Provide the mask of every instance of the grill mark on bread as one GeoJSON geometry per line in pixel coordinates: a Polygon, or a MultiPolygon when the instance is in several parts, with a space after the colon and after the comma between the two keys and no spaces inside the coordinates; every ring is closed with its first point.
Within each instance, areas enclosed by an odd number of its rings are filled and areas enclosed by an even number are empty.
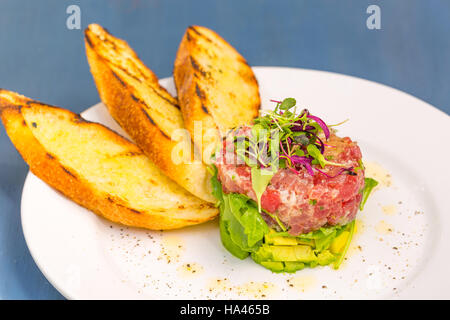
{"type": "Polygon", "coordinates": [[[203,103],[206,99],[205,93],[202,91],[198,85],[197,83],[196,86],[196,94],[202,102],[202,103],[201,107],[204,112],[209,115],[209,111],[207,107],[203,103]]]}
{"type": "Polygon", "coordinates": [[[110,202],[116,205],[126,209],[134,213],[138,214],[142,214],[142,212],[140,211],[129,207],[124,204],[120,203],[123,202],[122,200],[115,197],[109,196],[108,195],[107,200],[110,202]]]}
{"type": "Polygon", "coordinates": [[[138,210],[131,208],[128,207],[126,208],[132,212],[136,213],[137,214],[141,214],[142,212],[138,210]]]}
{"type": "Polygon", "coordinates": [[[89,46],[89,47],[93,48],[93,44],[91,40],[89,35],[87,34],[88,30],[87,28],[85,31],[85,39],[87,43],[89,46]]]}
{"type": "Polygon", "coordinates": [[[135,60],[141,61],[140,60],[138,56],[136,56],[135,59],[136,60],[128,58],[127,61],[128,63],[132,64],[133,67],[131,68],[136,71],[137,71],[144,80],[147,80],[148,78],[148,77],[144,72],[142,68],[137,64],[135,60]]]}
{"type": "Polygon", "coordinates": [[[161,133],[165,138],[170,139],[172,139],[170,137],[166,135],[163,131],[158,128],[161,133]]]}
{"type": "Polygon", "coordinates": [[[60,165],[61,167],[64,171],[65,172],[71,176],[75,179],[78,179],[78,177],[73,173],[62,165],[60,165]]]}
{"type": "Polygon", "coordinates": [[[131,98],[135,101],[137,102],[141,102],[142,101],[133,94],[131,94],[131,98]]]}
{"type": "MultiPolygon", "coordinates": [[[[106,58],[103,59],[108,63],[112,65],[123,72],[124,73],[130,77],[141,83],[143,81],[140,79],[136,76],[132,74],[126,69],[119,65],[113,63],[109,60],[106,58]]],[[[117,74],[113,71],[111,71],[116,78],[118,78],[117,74]]],[[[124,83],[122,79],[119,78],[122,83],[124,83]]]]}
{"type": "MultiPolygon", "coordinates": [[[[30,99],[30,100],[25,101],[26,106],[24,106],[20,105],[19,107],[20,111],[23,107],[27,107],[29,108],[34,106],[32,105],[38,105],[42,106],[56,109],[61,110],[66,110],[60,107],[48,104],[43,103],[35,100],[30,99]]],[[[14,107],[17,108],[17,106],[14,107]]]]}
{"type": "Polygon", "coordinates": [[[130,151],[128,152],[124,152],[116,154],[114,157],[121,157],[119,156],[130,157],[139,156],[143,154],[140,152],[136,152],[130,151]]]}
{"type": "Polygon", "coordinates": [[[56,159],[54,158],[56,157],[51,154],[47,152],[46,154],[47,158],[52,159],[50,160],[56,159]]]}
{"type": "Polygon", "coordinates": [[[146,111],[144,108],[141,108],[142,111],[149,121],[150,121],[152,125],[156,126],[155,122],[154,121],[151,117],[146,111]]]}
{"type": "MultiPolygon", "coordinates": [[[[116,66],[116,67],[129,76],[137,81],[141,83],[143,81],[140,78],[135,75],[131,73],[126,69],[121,66],[114,65],[116,66]]],[[[145,80],[145,77],[144,78],[145,80]]]]}
{"type": "Polygon", "coordinates": [[[207,77],[208,75],[208,73],[202,69],[200,65],[197,62],[191,55],[190,57],[190,61],[192,66],[195,71],[199,72],[202,76],[207,77]]]}
{"type": "Polygon", "coordinates": [[[178,109],[180,109],[179,105],[175,104],[165,97],[159,93],[156,89],[151,86],[149,86],[154,93],[164,100],[178,109]]]}
{"type": "MultiPolygon", "coordinates": [[[[134,101],[142,104],[145,105],[146,108],[150,108],[149,107],[145,101],[137,97],[136,95],[132,94],[131,93],[131,97],[134,101]]],[[[161,96],[160,97],[164,99],[170,103],[174,106],[178,108],[180,107],[177,105],[172,104],[170,101],[161,96]]],[[[156,89],[151,88],[157,95],[158,93],[154,90],[156,89]]]]}
{"type": "Polygon", "coordinates": [[[197,34],[197,35],[202,36],[201,33],[200,33],[196,30],[194,26],[189,26],[188,29],[192,31],[197,34]]]}
{"type": "Polygon", "coordinates": [[[89,30],[98,40],[100,42],[105,42],[112,45],[113,49],[116,50],[117,48],[115,43],[108,38],[108,37],[112,37],[111,33],[105,28],[103,26],[103,30],[105,31],[106,36],[100,33],[96,33],[88,27],[86,30],[87,31],[89,30]]]}
{"type": "Polygon", "coordinates": [[[146,111],[144,108],[141,108],[141,109],[144,114],[149,120],[152,124],[153,125],[159,130],[162,135],[168,139],[170,139],[170,137],[169,137],[159,128],[151,117],[146,111]]]}
{"type": "MultiPolygon", "coordinates": [[[[141,107],[141,109],[144,114],[151,123],[153,125],[160,131],[163,136],[169,139],[170,139],[158,126],[152,118],[145,109],[146,108],[141,107]]],[[[144,101],[140,100],[139,101],[148,108],[147,104],[144,101]]]]}
{"type": "MultiPolygon", "coordinates": [[[[7,105],[0,105],[0,116],[4,110],[8,109],[12,109],[18,111],[20,113],[21,113],[22,105],[14,105],[11,104],[7,105]]],[[[0,91],[1,93],[1,89],[0,91]]]]}
{"type": "MultiPolygon", "coordinates": [[[[132,74],[126,69],[112,62],[108,59],[107,58],[103,58],[108,64],[112,65],[140,83],[142,83],[142,81],[147,79],[147,78],[142,72],[139,68],[136,67],[136,68],[144,79],[141,79],[136,76],[132,74]]],[[[180,109],[179,105],[175,104],[171,101],[158,92],[153,86],[149,85],[148,84],[148,88],[150,88],[157,96],[166,101],[178,109],[180,109]]],[[[113,72],[115,71],[111,71],[116,78],[121,82],[123,86],[127,86],[126,85],[122,79],[118,77],[119,76],[113,72]]],[[[136,97],[137,96],[132,95],[133,100],[143,103],[143,101],[136,97]]]]}
{"type": "Polygon", "coordinates": [[[211,43],[213,43],[213,42],[210,38],[205,35],[201,33],[197,30],[196,29],[194,26],[191,26],[187,28],[192,31],[198,35],[200,37],[201,37],[207,41],[211,43]]]}
{"type": "Polygon", "coordinates": [[[200,88],[198,85],[199,84],[196,84],[196,88],[195,88],[197,96],[201,99],[200,100],[204,101],[206,98],[206,97],[204,93],[200,88]]]}
{"type": "Polygon", "coordinates": [[[116,205],[126,209],[132,212],[132,213],[141,214],[142,214],[142,212],[138,210],[128,207],[127,206],[120,203],[114,202],[116,205]]]}
{"type": "MultiPolygon", "coordinates": [[[[102,59],[106,61],[109,65],[113,66],[120,70],[124,73],[137,81],[141,83],[144,81],[148,79],[148,78],[144,73],[140,67],[136,65],[134,61],[130,59],[128,59],[133,65],[132,69],[137,72],[133,74],[126,68],[121,65],[116,63],[112,61],[106,57],[102,56],[102,59]],[[135,74],[139,74],[142,78],[138,78],[140,77],[135,74]]],[[[162,97],[158,92],[158,95],[165,99],[166,98],[162,97]]],[[[118,55],[120,55],[119,52],[118,55]]]]}
{"type": "Polygon", "coordinates": [[[109,37],[105,37],[104,42],[105,42],[111,45],[113,49],[113,50],[117,50],[116,44],[112,41],[107,38],[109,37]]]}
{"type": "Polygon", "coordinates": [[[113,71],[111,71],[113,76],[118,80],[123,87],[126,87],[126,83],[113,71]]]}
{"type": "Polygon", "coordinates": [[[192,41],[192,39],[188,31],[186,34],[187,41],[190,42],[192,41]]]}
{"type": "MultiPolygon", "coordinates": [[[[101,58],[105,61],[111,66],[113,66],[140,83],[147,80],[148,78],[140,67],[136,65],[135,61],[129,58],[127,59],[132,65],[131,70],[136,71],[132,74],[127,68],[122,66],[120,63],[116,63],[112,61],[106,57],[102,55],[101,58]]],[[[166,101],[178,109],[180,109],[179,105],[175,104],[167,98],[158,92],[152,85],[147,85],[157,96],[166,101]]],[[[110,43],[114,45],[114,49],[113,51],[117,52],[118,57],[122,55],[118,52],[113,41],[106,38],[104,40],[98,39],[101,41],[110,43]]],[[[115,72],[111,70],[113,76],[117,78],[124,87],[126,84],[115,72]]],[[[132,97],[135,101],[139,101],[133,98],[137,97],[135,96],[133,97],[132,97]]],[[[139,59],[138,57],[135,58],[139,59]]]]}
{"type": "MultiPolygon", "coordinates": [[[[121,71],[130,77],[139,82],[142,82],[142,80],[140,79],[129,71],[124,67],[123,66],[112,61],[106,57],[102,55],[101,57],[105,62],[111,66],[113,66],[121,71]]],[[[135,66],[134,70],[135,69],[138,69],[140,74],[146,79],[147,78],[143,75],[141,70],[139,70],[139,68],[135,66]]],[[[118,77],[116,73],[112,70],[111,71],[116,78],[118,77]]],[[[123,81],[121,78],[120,81],[123,81]]]]}

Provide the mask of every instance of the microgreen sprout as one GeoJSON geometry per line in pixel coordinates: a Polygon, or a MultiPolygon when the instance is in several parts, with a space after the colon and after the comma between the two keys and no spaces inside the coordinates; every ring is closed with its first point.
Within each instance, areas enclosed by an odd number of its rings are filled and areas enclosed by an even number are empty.
{"type": "Polygon", "coordinates": [[[282,168],[288,168],[298,175],[303,167],[312,177],[316,172],[324,175],[328,178],[333,178],[343,173],[354,173],[353,167],[346,168],[346,165],[334,162],[324,156],[325,149],[335,147],[325,142],[330,138],[331,131],[324,121],[320,118],[311,114],[306,108],[297,114],[297,107],[295,98],[287,98],[281,101],[269,100],[277,104],[274,111],[263,111],[262,116],[254,120],[254,124],[251,130],[251,136],[237,136],[234,141],[238,147],[236,153],[250,167],[258,169],[272,167],[276,163],[282,168]],[[337,174],[332,176],[321,170],[327,166],[342,167],[337,174]],[[278,139],[279,143],[273,144],[275,137],[278,139]],[[238,141],[242,142],[239,149],[238,141]]]}

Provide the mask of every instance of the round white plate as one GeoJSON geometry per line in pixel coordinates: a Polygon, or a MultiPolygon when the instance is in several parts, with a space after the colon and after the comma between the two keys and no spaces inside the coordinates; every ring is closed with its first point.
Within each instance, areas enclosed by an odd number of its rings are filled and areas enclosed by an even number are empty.
{"type": "MultiPolygon", "coordinates": [[[[22,198],[22,224],[27,244],[36,263],[47,278],[65,297],[73,299],[182,299],[219,298],[228,299],[255,298],[284,299],[337,298],[450,298],[450,279],[447,275],[450,262],[450,241],[449,172],[446,167],[449,159],[450,117],[426,103],[403,92],[372,82],[348,76],[325,72],[290,68],[256,67],[255,72],[259,82],[263,108],[275,107],[269,100],[295,96],[299,104],[332,124],[349,118],[348,122],[338,127],[340,136],[348,135],[359,142],[367,169],[366,175],[373,175],[382,182],[359,215],[358,229],[347,259],[338,271],[325,267],[301,270],[295,274],[275,274],[257,265],[250,258],[242,261],[233,257],[222,247],[216,221],[198,226],[170,232],[150,231],[124,227],[105,220],[70,201],[29,172],[25,183],[22,198]]],[[[112,119],[101,103],[83,112],[87,119],[105,124],[120,133],[125,134],[112,119]]],[[[163,79],[162,84],[175,95],[172,79],[163,79]]]]}

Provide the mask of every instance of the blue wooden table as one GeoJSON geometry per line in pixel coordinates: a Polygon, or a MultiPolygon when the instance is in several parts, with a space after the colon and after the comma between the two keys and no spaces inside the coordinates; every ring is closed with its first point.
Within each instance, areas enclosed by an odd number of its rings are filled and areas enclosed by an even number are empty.
{"type": "MultiPolygon", "coordinates": [[[[149,67],[160,77],[170,76],[177,47],[185,28],[192,24],[203,25],[214,29],[238,49],[252,65],[290,66],[324,70],[352,75],[383,83],[407,92],[450,114],[450,1],[446,0],[338,0],[271,0],[203,0],[150,0],[71,1],[55,0],[37,1],[1,0],[0,5],[0,87],[19,92],[27,96],[79,112],[99,101],[84,53],[83,30],[89,23],[96,22],[106,27],[114,34],[127,40],[149,67]],[[67,29],[67,7],[77,4],[81,12],[81,29],[67,29]],[[381,29],[368,29],[367,20],[370,15],[366,11],[371,4],[379,5],[381,13],[381,29]]],[[[0,132],[0,299],[59,299],[63,298],[47,281],[34,263],[25,244],[20,221],[20,197],[27,168],[1,127],[0,132]]],[[[408,121],[406,116],[398,121],[408,121]]]]}

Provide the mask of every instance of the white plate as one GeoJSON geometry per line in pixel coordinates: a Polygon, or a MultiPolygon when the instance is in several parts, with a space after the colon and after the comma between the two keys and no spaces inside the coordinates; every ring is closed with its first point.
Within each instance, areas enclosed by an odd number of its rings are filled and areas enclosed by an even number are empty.
{"type": "MultiPolygon", "coordinates": [[[[256,264],[250,259],[240,261],[229,254],[220,243],[217,221],[176,231],[160,232],[129,228],[110,223],[67,199],[30,173],[27,177],[22,196],[22,224],[27,244],[36,263],[47,278],[65,297],[73,299],[121,298],[126,299],[272,298],[281,299],[338,298],[450,298],[448,270],[450,247],[449,172],[446,168],[449,160],[450,117],[424,102],[405,93],[376,83],[348,76],[318,71],[285,68],[255,67],[255,72],[260,85],[263,108],[274,107],[268,100],[294,96],[301,105],[331,124],[350,118],[348,122],[339,127],[339,134],[351,136],[359,142],[368,171],[390,176],[380,179],[386,182],[370,198],[364,211],[359,216],[358,230],[346,261],[338,271],[325,267],[303,270],[293,275],[272,273],[256,264]]],[[[100,122],[123,134],[101,103],[83,112],[87,119],[100,122]]],[[[162,84],[175,94],[172,79],[163,79],[162,84]]]]}

